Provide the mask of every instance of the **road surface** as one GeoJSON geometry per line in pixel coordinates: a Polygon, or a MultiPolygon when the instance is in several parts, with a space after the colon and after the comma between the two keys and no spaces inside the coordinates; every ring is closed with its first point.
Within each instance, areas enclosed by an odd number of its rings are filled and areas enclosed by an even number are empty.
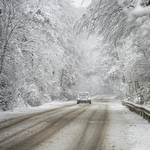
{"type": "Polygon", "coordinates": [[[132,145],[128,136],[128,130],[131,124],[130,118],[127,115],[125,119],[125,116],[129,111],[121,105],[121,103],[115,101],[112,96],[97,96],[92,100],[92,104],[76,104],[76,102],[69,104],[64,105],[44,111],[8,119],[0,122],[0,150],[122,150],[127,150],[131,149],[132,145]]]}

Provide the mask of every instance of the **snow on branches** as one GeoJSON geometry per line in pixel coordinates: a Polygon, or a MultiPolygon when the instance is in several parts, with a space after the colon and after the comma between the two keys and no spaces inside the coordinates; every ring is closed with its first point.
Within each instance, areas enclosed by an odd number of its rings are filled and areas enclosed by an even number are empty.
{"type": "MultiPolygon", "coordinates": [[[[72,26],[75,19],[74,8],[73,8],[70,0],[57,1],[53,0],[50,1],[44,0],[41,1],[37,0],[32,1],[14,0],[8,2],[7,0],[2,0],[0,3],[1,8],[0,21],[0,27],[2,28],[0,36],[1,43],[0,44],[1,47],[0,52],[1,56],[0,63],[0,107],[4,110],[10,109],[15,107],[20,104],[27,105],[35,106],[39,105],[44,102],[49,101],[54,97],[59,98],[62,90],[60,86],[61,79],[60,70],[67,69],[66,66],[76,52],[76,48],[73,36],[72,26]]],[[[71,69],[75,70],[73,65],[71,69]]],[[[67,89],[72,87],[68,87],[64,87],[67,89]]],[[[70,85],[68,80],[68,85],[70,85]]],[[[71,73],[71,75],[75,78],[71,73]]]]}
{"type": "MultiPolygon", "coordinates": [[[[112,61],[112,68],[108,71],[107,76],[110,81],[116,86],[117,92],[119,95],[119,90],[121,96],[125,98],[130,96],[132,101],[138,97],[138,95],[136,91],[142,87],[149,88],[149,84],[150,80],[149,81],[150,73],[149,69],[150,59],[150,50],[149,46],[150,30],[149,26],[150,22],[149,14],[150,14],[150,0],[143,1],[145,0],[138,1],[140,0],[132,0],[128,1],[124,0],[98,0],[92,2],[88,8],[87,12],[76,24],[75,28],[79,34],[82,30],[82,32],[87,32],[90,34],[94,34],[98,35],[103,38],[103,44],[107,45],[107,49],[104,49],[104,51],[107,51],[107,59],[112,61]]],[[[145,102],[150,101],[148,98],[144,100],[145,102]]]]}

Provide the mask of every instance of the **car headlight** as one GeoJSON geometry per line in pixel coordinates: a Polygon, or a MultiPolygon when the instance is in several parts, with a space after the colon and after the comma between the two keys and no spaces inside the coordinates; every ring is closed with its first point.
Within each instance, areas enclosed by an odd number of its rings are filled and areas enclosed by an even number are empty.
{"type": "Polygon", "coordinates": [[[77,99],[80,100],[80,98],[77,99]]]}
{"type": "Polygon", "coordinates": [[[90,98],[89,96],[88,100],[92,99],[90,98]]]}

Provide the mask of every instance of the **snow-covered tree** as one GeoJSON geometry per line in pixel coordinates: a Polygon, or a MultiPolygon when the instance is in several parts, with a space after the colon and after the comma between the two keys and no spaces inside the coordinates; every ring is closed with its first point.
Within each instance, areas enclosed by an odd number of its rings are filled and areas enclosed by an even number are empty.
{"type": "Polygon", "coordinates": [[[98,35],[103,38],[104,47],[108,57],[107,57],[106,63],[111,61],[112,65],[109,65],[108,73],[106,72],[108,78],[115,86],[118,94],[123,97],[127,96],[131,101],[140,97],[147,97],[143,101],[149,101],[149,97],[143,95],[142,89],[144,88],[147,94],[149,94],[149,77],[150,73],[148,68],[149,68],[149,25],[148,27],[149,19],[149,0],[145,1],[132,0],[128,1],[123,0],[115,0],[111,1],[105,0],[99,0],[97,1],[93,0],[91,4],[88,8],[87,12],[76,24],[75,28],[78,33],[86,31],[90,34],[94,34],[98,35]]]}
{"type": "MultiPolygon", "coordinates": [[[[72,58],[76,58],[76,54],[77,55],[75,42],[73,38],[74,36],[72,28],[75,19],[74,8],[73,8],[70,0],[59,1],[54,0],[50,1],[46,0],[41,1],[39,0],[31,1],[13,0],[8,2],[8,0],[0,0],[1,8],[1,16],[1,20],[0,24],[2,29],[0,35],[1,43],[1,47],[0,54],[1,52],[0,67],[0,86],[1,90],[0,99],[0,105],[3,110],[5,110],[15,107],[16,105],[20,105],[24,104],[33,106],[41,104],[42,102],[49,101],[51,98],[56,97],[58,98],[63,90],[60,86],[61,80],[61,70],[67,70],[67,64],[70,63],[75,64],[75,60],[74,62],[72,58]]],[[[76,66],[75,65],[71,67],[75,72],[69,76],[75,78],[74,74],[76,74],[76,66]]],[[[71,86],[67,86],[66,90],[72,87],[71,86]]],[[[69,85],[72,81],[70,80],[67,84],[69,85]]]]}

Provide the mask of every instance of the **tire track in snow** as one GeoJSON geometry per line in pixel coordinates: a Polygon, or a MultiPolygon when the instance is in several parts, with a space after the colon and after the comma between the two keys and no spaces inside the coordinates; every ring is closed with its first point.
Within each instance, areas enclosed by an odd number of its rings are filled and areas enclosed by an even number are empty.
{"type": "Polygon", "coordinates": [[[8,130],[6,129],[10,128],[14,126],[15,128],[16,125],[21,123],[33,117],[37,116],[50,112],[54,111],[68,107],[74,106],[76,104],[72,104],[72,105],[63,106],[58,108],[56,108],[42,112],[29,115],[28,115],[24,117],[20,116],[22,117],[18,117],[4,121],[0,122],[0,133],[4,130],[8,130]]]}
{"type": "MultiPolygon", "coordinates": [[[[2,145],[4,146],[2,147],[8,148],[8,150],[12,150],[21,149],[23,150],[30,149],[36,146],[42,142],[49,137],[50,137],[66,126],[69,123],[73,120],[79,115],[83,113],[86,109],[86,108],[91,106],[87,105],[84,105],[82,108],[82,110],[80,107],[72,109],[64,113],[60,112],[61,113],[58,117],[56,116],[52,118],[50,117],[49,119],[51,119],[50,122],[48,122],[44,128],[40,129],[37,130],[37,132],[28,137],[21,141],[20,140],[18,144],[14,142],[15,145],[13,146],[9,145],[11,142],[12,143],[10,140],[9,143],[8,145],[2,145]]],[[[48,118],[45,120],[46,122],[48,119],[48,118]]]]}
{"type": "Polygon", "coordinates": [[[78,146],[77,144],[76,149],[81,150],[96,150],[97,148],[98,143],[102,142],[101,141],[101,138],[103,130],[105,126],[107,113],[107,105],[103,106],[105,105],[101,106],[99,104],[99,109],[94,112],[89,119],[89,121],[87,123],[86,127],[80,140],[81,141],[82,141],[78,146]]]}

